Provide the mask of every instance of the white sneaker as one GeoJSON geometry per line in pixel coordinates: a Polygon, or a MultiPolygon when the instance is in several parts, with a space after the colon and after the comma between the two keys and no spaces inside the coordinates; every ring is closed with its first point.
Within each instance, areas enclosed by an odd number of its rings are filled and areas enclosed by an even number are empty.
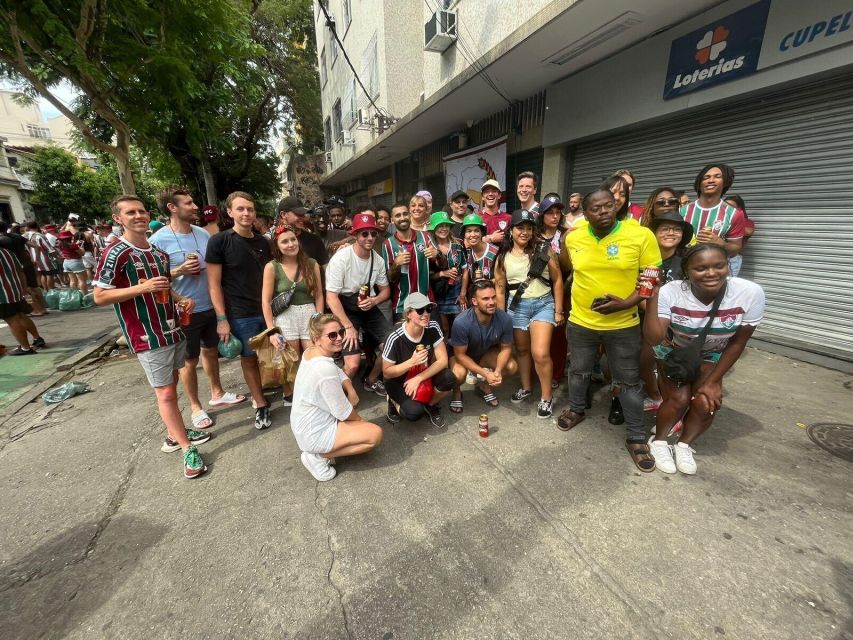
{"type": "Polygon", "coordinates": [[[469,371],[466,375],[466,379],[465,384],[473,386],[477,384],[477,377],[474,373],[469,371]]]}
{"type": "Polygon", "coordinates": [[[330,464],[328,460],[317,454],[306,452],[302,452],[300,456],[302,463],[315,479],[321,482],[330,480],[334,478],[336,474],[335,469],[330,464]]]}
{"type": "Polygon", "coordinates": [[[687,444],[679,442],[674,446],[675,458],[675,463],[677,468],[682,474],[693,475],[697,473],[697,465],[693,456],[694,450],[687,444]]]}
{"type": "Polygon", "coordinates": [[[652,440],[650,443],[650,454],[654,457],[656,468],[661,471],[668,474],[672,474],[676,473],[676,464],[673,458],[671,448],[666,440],[652,440]]]}

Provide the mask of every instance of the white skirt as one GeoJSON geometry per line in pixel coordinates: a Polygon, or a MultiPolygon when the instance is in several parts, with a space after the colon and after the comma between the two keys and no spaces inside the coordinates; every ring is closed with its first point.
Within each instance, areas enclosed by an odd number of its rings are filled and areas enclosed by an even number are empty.
{"type": "Polygon", "coordinates": [[[275,325],[281,332],[284,336],[286,340],[310,340],[309,327],[309,321],[316,311],[313,304],[306,304],[302,305],[293,305],[274,318],[275,325]]]}

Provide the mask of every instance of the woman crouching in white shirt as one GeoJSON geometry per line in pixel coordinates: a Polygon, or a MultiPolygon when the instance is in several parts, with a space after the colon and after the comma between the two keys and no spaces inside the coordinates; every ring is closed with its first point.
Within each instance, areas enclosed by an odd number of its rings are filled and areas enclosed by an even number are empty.
{"type": "Polygon", "coordinates": [[[309,325],[312,344],[304,353],[294,384],[293,404],[290,419],[291,427],[301,452],[301,462],[318,481],[327,481],[335,477],[335,470],[331,465],[336,457],[359,455],[372,450],[382,441],[383,431],[378,425],[363,420],[355,409],[359,399],[348,377],[333,361],[333,357],[341,351],[345,332],[338,318],[330,313],[311,318],[309,325]]]}

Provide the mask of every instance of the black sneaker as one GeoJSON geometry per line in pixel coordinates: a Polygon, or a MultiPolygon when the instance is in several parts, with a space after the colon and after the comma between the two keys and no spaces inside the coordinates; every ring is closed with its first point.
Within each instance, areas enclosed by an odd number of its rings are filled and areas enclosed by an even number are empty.
{"type": "Polygon", "coordinates": [[[261,430],[271,427],[270,409],[268,404],[266,406],[257,408],[256,411],[254,424],[256,429],[261,430]]]}
{"type": "Polygon", "coordinates": [[[510,398],[511,403],[520,403],[528,399],[532,396],[532,391],[519,388],[510,398]]]}
{"type": "Polygon", "coordinates": [[[387,411],[386,416],[388,421],[393,424],[398,422],[402,419],[397,409],[389,398],[387,402],[387,411]]]}
{"type": "Polygon", "coordinates": [[[540,399],[537,408],[537,418],[544,419],[552,417],[553,413],[552,408],[552,400],[548,400],[540,399]]]}
{"type": "Polygon", "coordinates": [[[619,425],[624,424],[625,420],[621,402],[617,397],[612,397],[611,405],[608,417],[608,423],[615,425],[619,425]]]}
{"type": "Polygon", "coordinates": [[[42,337],[38,337],[32,342],[31,346],[35,348],[42,348],[46,347],[46,345],[45,341],[42,337]]]}
{"type": "Polygon", "coordinates": [[[430,421],[433,426],[438,429],[444,429],[446,426],[446,421],[441,412],[441,409],[439,405],[425,405],[424,409],[429,418],[430,421]]]}
{"type": "Polygon", "coordinates": [[[382,397],[387,397],[387,392],[384,383],[381,379],[377,379],[375,382],[371,383],[365,379],[364,384],[364,390],[372,392],[382,397]]]}

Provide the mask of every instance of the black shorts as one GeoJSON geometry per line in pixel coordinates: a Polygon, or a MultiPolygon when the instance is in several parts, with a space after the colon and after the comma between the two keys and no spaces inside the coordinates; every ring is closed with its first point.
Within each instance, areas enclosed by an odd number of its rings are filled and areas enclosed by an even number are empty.
{"type": "Polygon", "coordinates": [[[192,360],[198,359],[200,353],[200,347],[211,348],[217,348],[219,340],[217,329],[217,325],[216,314],[214,309],[208,310],[192,314],[190,324],[183,328],[187,341],[187,349],[186,358],[192,360]]]}
{"type": "MultiPolygon", "coordinates": [[[[385,385],[389,398],[399,405],[401,414],[406,420],[414,421],[420,418],[423,414],[423,405],[415,401],[406,394],[404,388],[404,384],[406,380],[405,376],[401,376],[397,378],[385,380],[385,385]]],[[[455,386],[456,381],[450,369],[446,368],[435,375],[432,379],[435,391],[450,391],[455,386]]]]}
{"type": "Polygon", "coordinates": [[[30,288],[35,288],[39,286],[35,269],[34,265],[30,262],[23,265],[23,270],[25,277],[26,282],[26,286],[30,288]]]}
{"type": "MultiPolygon", "coordinates": [[[[374,347],[378,347],[384,344],[391,330],[391,326],[382,312],[376,306],[366,311],[346,309],[347,314],[357,333],[360,331],[363,332],[362,338],[365,343],[374,347]]],[[[344,349],[341,354],[344,356],[353,355],[361,353],[362,349],[360,347],[353,350],[344,349]]]]}

